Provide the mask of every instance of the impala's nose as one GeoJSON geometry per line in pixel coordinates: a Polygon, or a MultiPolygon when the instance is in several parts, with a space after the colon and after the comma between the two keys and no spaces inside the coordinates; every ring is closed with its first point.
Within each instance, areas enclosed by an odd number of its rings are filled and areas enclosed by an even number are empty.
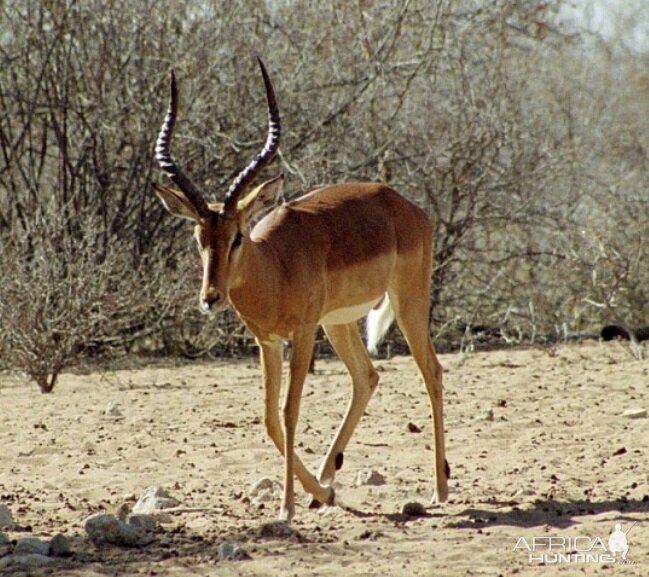
{"type": "Polygon", "coordinates": [[[218,304],[221,298],[219,294],[210,294],[201,298],[201,309],[205,312],[209,312],[214,306],[218,304]]]}

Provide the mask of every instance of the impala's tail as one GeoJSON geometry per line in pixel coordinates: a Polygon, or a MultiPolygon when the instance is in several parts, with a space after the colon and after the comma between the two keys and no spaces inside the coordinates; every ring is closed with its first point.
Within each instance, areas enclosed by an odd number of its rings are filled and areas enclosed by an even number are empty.
{"type": "Polygon", "coordinates": [[[385,335],[395,319],[395,314],[390,301],[388,294],[386,293],[378,308],[372,309],[368,314],[366,322],[367,343],[367,347],[370,353],[374,355],[377,353],[377,347],[385,335]]]}

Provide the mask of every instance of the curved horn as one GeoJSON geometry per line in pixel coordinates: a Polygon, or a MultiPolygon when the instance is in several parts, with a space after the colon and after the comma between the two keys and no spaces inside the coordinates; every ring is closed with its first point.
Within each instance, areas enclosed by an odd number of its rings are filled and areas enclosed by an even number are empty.
{"type": "Polygon", "coordinates": [[[262,60],[257,57],[265,85],[268,108],[268,135],[264,146],[262,150],[247,167],[240,172],[230,187],[225,197],[223,210],[226,214],[232,211],[236,206],[238,200],[245,189],[256,176],[273,158],[278,148],[280,139],[281,131],[279,112],[273,87],[270,78],[262,60]]]}
{"type": "Polygon", "coordinates": [[[203,194],[193,185],[189,179],[176,164],[170,153],[170,143],[177,115],[178,95],[175,75],[173,69],[171,72],[171,79],[170,98],[167,113],[156,142],[155,153],[156,159],[160,167],[165,173],[178,187],[182,191],[201,217],[207,217],[210,213],[203,194]]]}

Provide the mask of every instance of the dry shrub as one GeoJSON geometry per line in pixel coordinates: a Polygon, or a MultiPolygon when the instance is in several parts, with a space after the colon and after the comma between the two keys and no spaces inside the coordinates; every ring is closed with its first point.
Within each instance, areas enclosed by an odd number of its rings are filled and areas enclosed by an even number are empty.
{"type": "Polygon", "coordinates": [[[3,364],[24,373],[37,383],[43,393],[52,392],[61,371],[89,355],[96,355],[118,347],[125,347],[152,332],[169,316],[173,298],[173,280],[164,274],[161,267],[143,266],[134,269],[127,245],[115,243],[99,258],[92,224],[75,223],[85,233],[78,241],[66,236],[64,218],[54,218],[34,225],[37,235],[27,235],[4,244],[0,272],[3,281],[0,285],[0,358],[3,364]]]}

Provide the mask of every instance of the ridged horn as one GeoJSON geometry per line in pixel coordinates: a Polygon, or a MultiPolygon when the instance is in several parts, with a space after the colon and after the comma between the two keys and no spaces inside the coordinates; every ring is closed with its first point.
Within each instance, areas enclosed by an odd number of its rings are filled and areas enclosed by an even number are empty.
{"type": "Polygon", "coordinates": [[[177,85],[174,71],[172,69],[171,76],[170,96],[168,110],[156,142],[155,153],[156,159],[160,167],[164,172],[176,185],[185,195],[194,207],[199,215],[203,218],[209,216],[210,212],[203,194],[193,185],[189,179],[177,165],[170,153],[170,143],[177,116],[178,96],[177,85]]]}
{"type": "Polygon", "coordinates": [[[268,109],[268,134],[264,147],[248,166],[241,171],[233,182],[226,194],[224,201],[223,211],[227,214],[235,209],[239,198],[246,188],[257,175],[273,158],[279,146],[281,131],[279,112],[272,83],[262,60],[257,57],[265,87],[268,109]]]}

